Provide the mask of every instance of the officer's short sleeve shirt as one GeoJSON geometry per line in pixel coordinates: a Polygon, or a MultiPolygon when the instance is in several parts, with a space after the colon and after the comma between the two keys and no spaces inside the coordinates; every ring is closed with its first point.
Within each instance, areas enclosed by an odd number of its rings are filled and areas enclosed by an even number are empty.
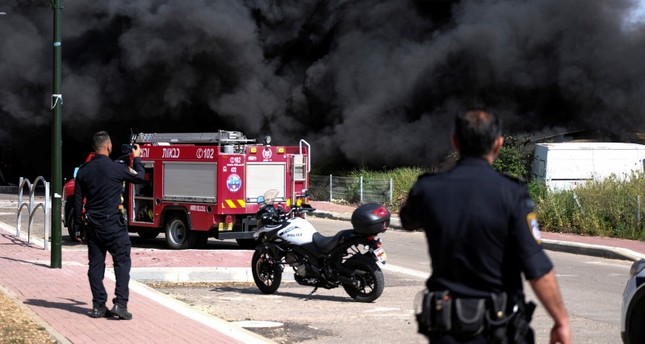
{"type": "Polygon", "coordinates": [[[454,293],[466,296],[485,296],[492,292],[510,292],[522,290],[522,273],[528,279],[540,278],[554,267],[540,245],[539,227],[532,202],[525,186],[495,172],[484,159],[465,158],[461,160],[452,170],[435,175],[423,176],[415,183],[401,212],[401,219],[404,225],[412,228],[418,226],[422,227],[426,233],[432,267],[432,273],[427,286],[433,290],[449,289],[454,293]]]}

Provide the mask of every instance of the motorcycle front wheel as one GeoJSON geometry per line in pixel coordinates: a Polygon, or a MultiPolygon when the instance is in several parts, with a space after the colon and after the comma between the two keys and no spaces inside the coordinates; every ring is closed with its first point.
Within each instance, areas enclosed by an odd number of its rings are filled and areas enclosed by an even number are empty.
{"type": "Polygon", "coordinates": [[[351,278],[356,283],[352,284],[343,284],[343,288],[350,297],[359,302],[371,302],[379,298],[382,294],[384,290],[384,277],[382,271],[375,262],[371,259],[362,255],[357,254],[347,260],[343,263],[344,267],[353,270],[351,278]]]}
{"type": "Polygon", "coordinates": [[[258,247],[255,251],[252,258],[252,273],[255,282],[260,291],[266,294],[274,294],[280,285],[282,276],[282,268],[280,263],[274,259],[268,250],[263,247],[258,247]]]}

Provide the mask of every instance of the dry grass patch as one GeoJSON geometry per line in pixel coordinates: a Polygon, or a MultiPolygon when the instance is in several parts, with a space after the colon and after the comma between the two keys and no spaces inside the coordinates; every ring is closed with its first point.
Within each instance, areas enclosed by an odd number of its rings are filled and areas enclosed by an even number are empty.
{"type": "Polygon", "coordinates": [[[48,333],[49,332],[34,319],[36,315],[24,306],[17,304],[15,299],[6,295],[0,288],[0,343],[5,344],[40,343],[56,343],[56,340],[48,333]]]}

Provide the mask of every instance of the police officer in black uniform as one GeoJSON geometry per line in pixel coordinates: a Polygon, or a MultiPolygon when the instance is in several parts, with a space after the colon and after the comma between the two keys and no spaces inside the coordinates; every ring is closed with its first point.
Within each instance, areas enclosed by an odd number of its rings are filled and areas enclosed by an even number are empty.
{"type": "Polygon", "coordinates": [[[139,158],[141,151],[139,146],[135,144],[132,150],[133,162],[131,168],[120,162],[115,162],[109,157],[112,151],[112,145],[108,132],[100,131],[93,135],[93,148],[96,155],[79,169],[75,182],[75,213],[77,217],[76,223],[85,223],[86,229],[89,263],[88,276],[92,294],[93,308],[89,315],[96,318],[111,316],[116,316],[121,319],[130,320],[133,315],[126,310],[129,297],[129,284],[131,264],[131,245],[122,204],[122,197],[124,182],[140,183],[144,181],[144,169],[139,158]],[[105,261],[106,251],[112,255],[116,280],[115,297],[113,301],[114,305],[110,312],[106,308],[107,295],[103,282],[105,270],[105,261]],[[85,198],[85,213],[82,212],[85,198]]]}
{"type": "Polygon", "coordinates": [[[410,230],[421,228],[425,231],[430,253],[432,273],[427,282],[427,292],[421,301],[421,314],[417,315],[419,322],[419,332],[426,334],[432,343],[501,343],[530,342],[534,340],[529,324],[533,304],[524,303],[522,272],[554,321],[551,333],[551,343],[571,343],[569,319],[561,297],[551,262],[540,245],[539,229],[534,211],[534,205],[525,186],[515,179],[496,173],[491,166],[503,144],[500,121],[493,113],[477,110],[458,114],[451,142],[461,157],[455,166],[444,173],[420,176],[410,191],[407,201],[399,213],[404,228],[410,230]],[[481,317],[478,305],[485,305],[481,324],[475,324],[474,319],[481,317]]]}

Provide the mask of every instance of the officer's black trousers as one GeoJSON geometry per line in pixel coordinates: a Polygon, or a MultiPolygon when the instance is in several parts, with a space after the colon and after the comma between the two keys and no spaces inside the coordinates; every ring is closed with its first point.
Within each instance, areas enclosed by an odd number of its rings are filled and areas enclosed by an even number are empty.
{"type": "Polygon", "coordinates": [[[107,300],[107,295],[103,281],[106,266],[105,261],[107,251],[112,256],[116,282],[114,303],[127,307],[129,296],[129,290],[128,286],[130,277],[131,263],[131,242],[126,227],[117,221],[106,226],[91,226],[88,231],[87,238],[89,265],[88,274],[90,286],[93,298],[92,300],[94,308],[104,306],[107,300]]]}

